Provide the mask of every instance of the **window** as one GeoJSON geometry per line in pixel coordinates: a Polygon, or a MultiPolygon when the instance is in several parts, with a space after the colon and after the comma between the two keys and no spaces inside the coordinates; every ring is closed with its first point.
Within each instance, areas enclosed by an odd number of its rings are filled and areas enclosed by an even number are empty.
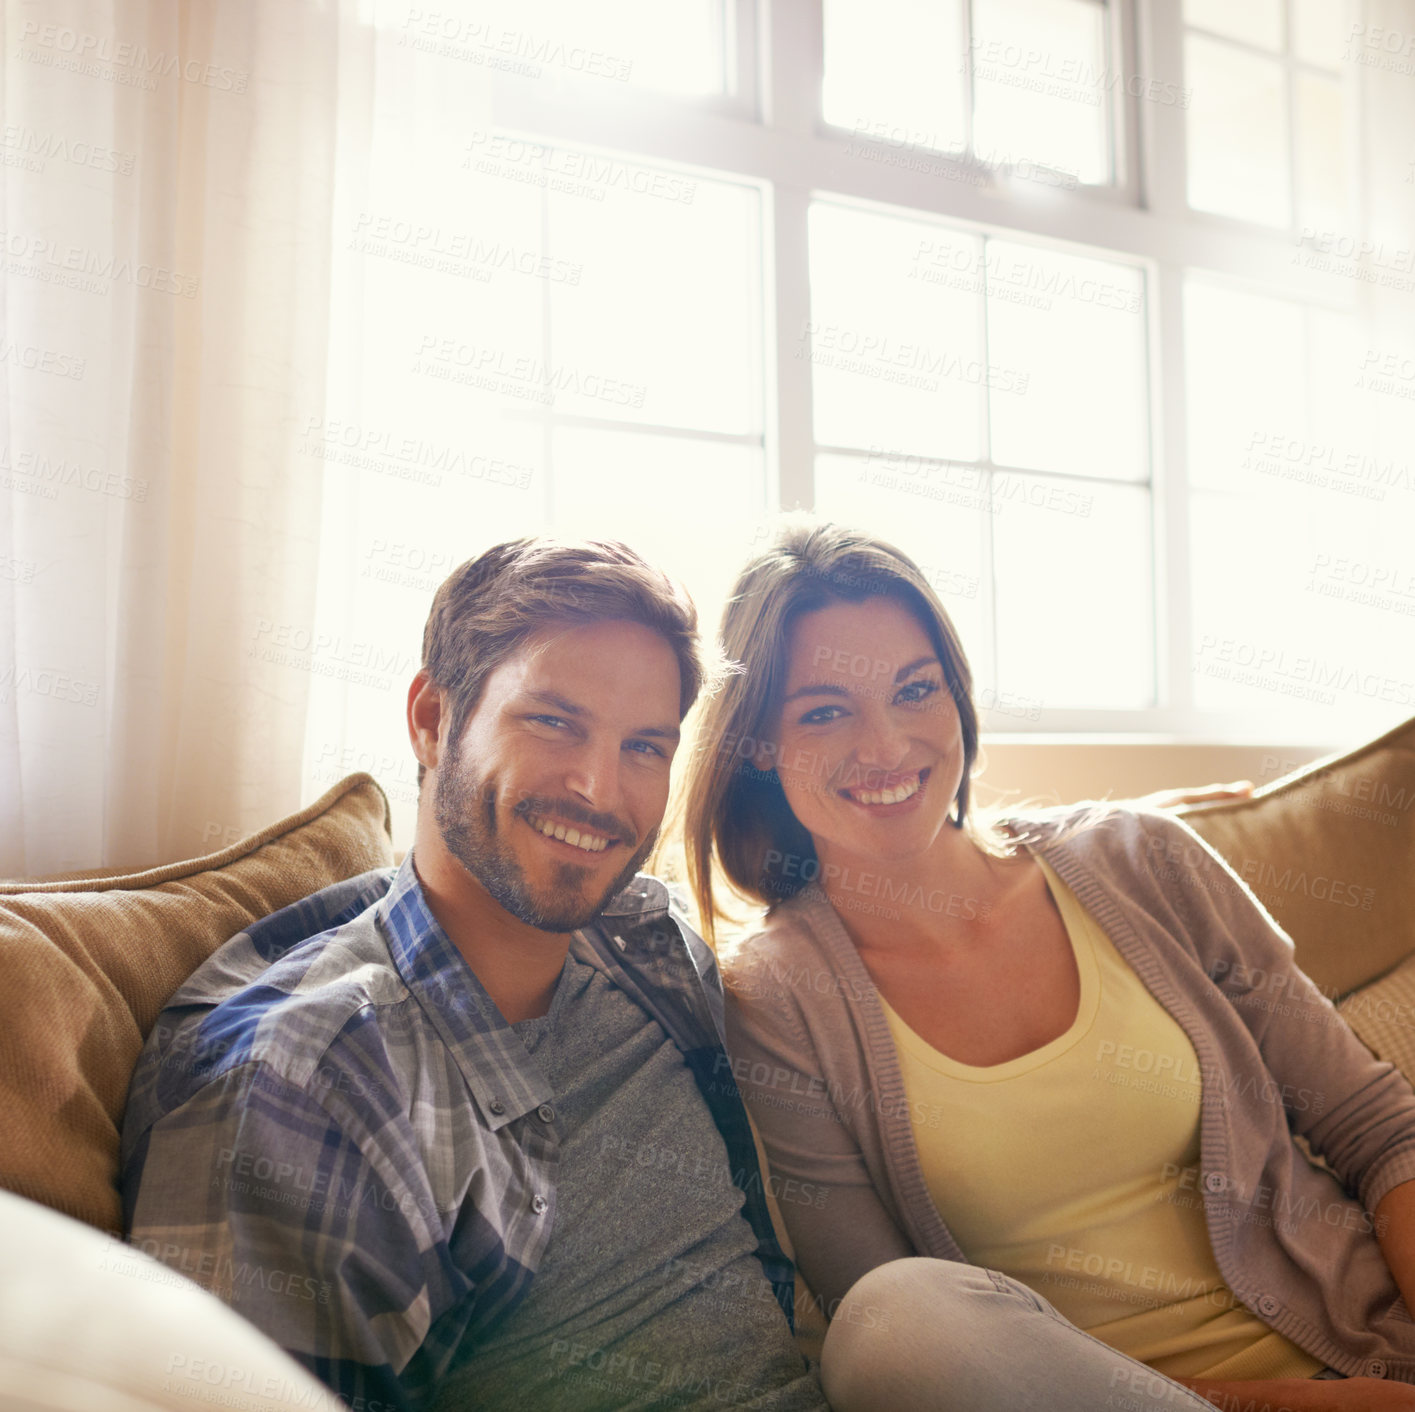
{"type": "Polygon", "coordinates": [[[1085,184],[1106,184],[1115,179],[1114,34],[1108,7],[1090,0],[906,0],[824,0],[823,116],[827,123],[894,145],[952,153],[993,169],[1025,169],[1037,165],[1085,184]]]}
{"type": "Polygon", "coordinates": [[[1275,227],[1328,225],[1345,220],[1350,207],[1347,165],[1347,93],[1341,69],[1346,35],[1340,5],[1312,0],[1260,0],[1237,6],[1217,0],[1184,0],[1184,67],[1196,99],[1188,109],[1188,199],[1193,208],[1275,227]]]}
{"type": "MultiPolygon", "coordinates": [[[[1353,219],[1357,97],[1373,70],[1365,34],[1321,0],[1186,1],[1182,7],[1108,0],[623,0],[586,7],[563,0],[405,9],[372,3],[380,54],[403,96],[349,147],[338,201],[347,240],[332,298],[343,324],[325,419],[311,419],[305,441],[327,467],[320,629],[388,649],[416,641],[430,592],[451,567],[497,538],[540,530],[625,535],[687,581],[710,623],[770,509],[800,505],[867,524],[915,555],[958,620],[991,731],[1134,731],[1336,741],[1410,713],[1414,589],[1397,583],[1415,488],[1394,447],[1415,442],[1415,349],[1381,292],[1415,288],[1406,241],[1371,242],[1353,219]]],[[[411,767],[384,697],[331,681],[312,707],[311,768],[332,779],[363,762],[393,780],[400,810],[411,806],[411,767]],[[339,753],[348,739],[387,739],[387,752],[362,762],[339,753]]]]}

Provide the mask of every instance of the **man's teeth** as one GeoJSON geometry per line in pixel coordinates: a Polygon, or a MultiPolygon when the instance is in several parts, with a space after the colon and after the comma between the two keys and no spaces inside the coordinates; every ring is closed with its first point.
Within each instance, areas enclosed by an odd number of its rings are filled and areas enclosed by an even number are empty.
{"type": "Polygon", "coordinates": [[[606,837],[582,831],[548,820],[528,818],[530,825],[545,836],[557,839],[588,852],[599,852],[608,847],[610,840],[606,837]]]}
{"type": "Polygon", "coordinates": [[[909,798],[917,792],[920,782],[917,775],[910,780],[887,790],[854,790],[851,795],[858,803],[869,805],[885,805],[899,803],[909,798]]]}

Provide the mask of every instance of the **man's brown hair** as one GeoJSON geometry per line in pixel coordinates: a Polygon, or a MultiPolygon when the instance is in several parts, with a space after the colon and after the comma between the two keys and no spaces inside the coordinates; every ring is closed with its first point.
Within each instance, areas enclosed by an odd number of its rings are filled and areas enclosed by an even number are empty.
{"type": "MultiPolygon", "coordinates": [[[[548,537],[528,537],[498,544],[454,570],[437,590],[423,633],[422,664],[435,684],[447,694],[451,705],[451,741],[455,745],[477,704],[488,676],[530,637],[553,624],[581,625],[610,620],[634,621],[660,634],[675,652],[680,672],[680,716],[687,713],[702,687],[704,676],[695,607],[684,589],[622,542],[599,540],[571,541],[548,537]]],[[[426,771],[419,766],[419,783],[426,771]]]]}

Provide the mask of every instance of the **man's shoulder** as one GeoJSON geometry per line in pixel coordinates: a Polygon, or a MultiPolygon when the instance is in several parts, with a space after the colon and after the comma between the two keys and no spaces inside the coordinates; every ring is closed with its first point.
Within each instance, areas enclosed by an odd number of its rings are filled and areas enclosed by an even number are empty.
{"type": "Polygon", "coordinates": [[[150,1122],[181,1105],[209,1085],[228,1082],[239,1069],[247,1080],[309,1088],[320,1074],[364,1067],[382,1015],[409,997],[378,924],[376,904],[353,906],[379,885],[378,875],[365,875],[360,887],[319,901],[319,894],[296,905],[259,921],[224,944],[171,998],[154,1025],[132,1080],[131,1100],[150,1122]],[[334,924],[309,934],[308,926],[334,918],[334,924]]]}

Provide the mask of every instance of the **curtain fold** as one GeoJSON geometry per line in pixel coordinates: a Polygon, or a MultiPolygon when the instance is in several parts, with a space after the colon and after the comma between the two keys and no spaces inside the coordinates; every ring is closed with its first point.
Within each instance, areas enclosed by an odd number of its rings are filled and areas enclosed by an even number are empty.
{"type": "Polygon", "coordinates": [[[3,354],[0,358],[0,505],[0,875],[27,875],[98,866],[138,866],[215,848],[299,806],[309,673],[279,645],[299,640],[313,616],[323,479],[293,451],[295,422],[324,405],[340,7],[275,0],[238,4],[58,3],[7,6],[4,23],[5,124],[3,354]]]}

